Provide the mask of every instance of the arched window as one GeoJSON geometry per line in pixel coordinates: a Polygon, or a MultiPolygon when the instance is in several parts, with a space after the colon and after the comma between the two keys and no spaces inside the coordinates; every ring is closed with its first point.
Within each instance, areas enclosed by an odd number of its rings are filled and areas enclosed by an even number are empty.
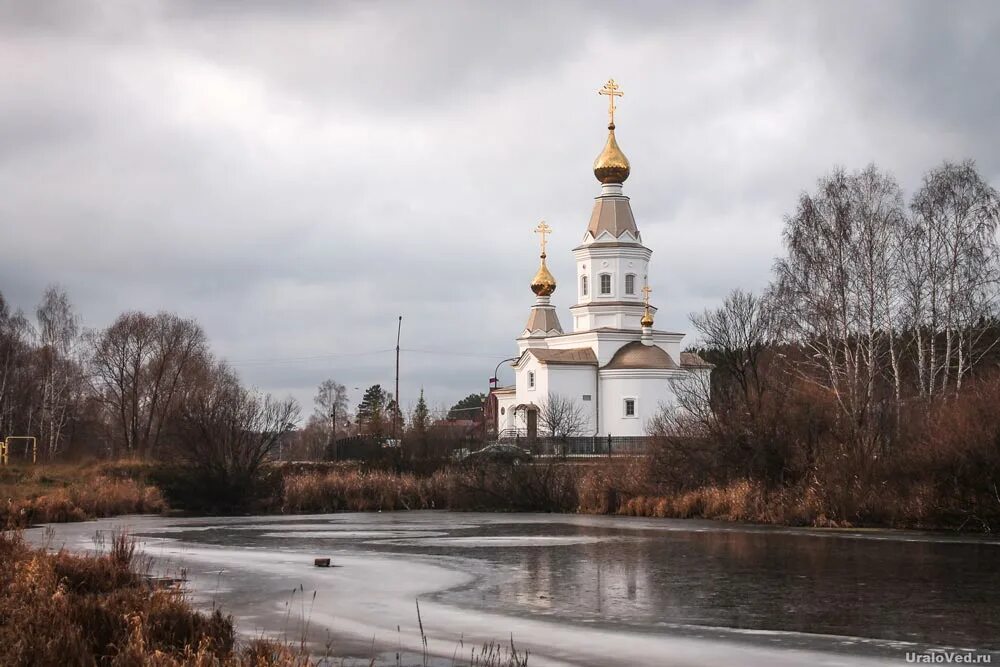
{"type": "Polygon", "coordinates": [[[581,295],[585,297],[588,295],[588,277],[585,275],[581,277],[581,295]]]}
{"type": "Polygon", "coordinates": [[[628,295],[635,295],[635,274],[626,274],[625,279],[625,293],[628,295]]]}
{"type": "Polygon", "coordinates": [[[611,274],[604,273],[600,275],[600,294],[605,295],[609,295],[612,293],[612,289],[611,274]]]}

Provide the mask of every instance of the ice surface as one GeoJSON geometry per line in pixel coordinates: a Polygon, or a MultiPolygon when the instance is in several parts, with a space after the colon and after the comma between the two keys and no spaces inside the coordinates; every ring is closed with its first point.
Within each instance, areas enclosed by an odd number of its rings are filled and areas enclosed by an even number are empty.
{"type": "MultiPolygon", "coordinates": [[[[744,553],[764,539],[766,550],[785,545],[781,530],[750,536],[748,544],[725,536],[699,552],[676,551],[661,561],[660,542],[643,542],[656,532],[656,522],[599,517],[516,516],[424,512],[404,514],[350,514],[303,517],[220,519],[178,519],[130,517],[54,526],[50,546],[81,550],[93,549],[95,533],[125,529],[136,536],[164,573],[186,572],[194,599],[204,605],[218,604],[235,616],[243,633],[265,632],[294,639],[307,620],[311,639],[322,641],[328,632],[335,646],[355,656],[368,645],[420,653],[422,643],[415,610],[417,598],[430,652],[450,659],[462,641],[466,647],[493,639],[531,651],[530,665],[599,665],[609,667],[641,665],[899,665],[910,643],[889,638],[842,636],[754,627],[802,612],[775,606],[773,600],[739,601],[744,627],[691,622],[689,610],[728,608],[727,591],[740,591],[743,573],[736,570],[732,580],[676,589],[672,578],[699,571],[693,558],[725,559],[726,568],[760,567],[744,553]],[[672,596],[677,589],[692,597],[708,595],[702,606],[672,596]],[[314,568],[314,557],[331,557],[334,568],[314,568]]],[[[676,521],[661,529],[685,534],[682,539],[700,546],[714,524],[693,521],[686,533],[676,521]]],[[[28,538],[40,545],[47,540],[42,528],[27,531],[28,538]]],[[[898,549],[912,548],[902,540],[898,549]]],[[[763,576],[751,570],[746,577],[763,576]]]]}

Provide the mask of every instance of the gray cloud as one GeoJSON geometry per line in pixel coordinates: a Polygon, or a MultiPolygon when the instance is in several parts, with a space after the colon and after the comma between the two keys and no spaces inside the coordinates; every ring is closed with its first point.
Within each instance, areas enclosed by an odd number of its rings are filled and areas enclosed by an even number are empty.
{"type": "Polygon", "coordinates": [[[621,3],[417,3],[74,2],[0,3],[0,292],[29,313],[50,281],[66,285],[89,327],[102,327],[124,309],[173,310],[201,321],[219,354],[232,360],[248,382],[310,402],[314,386],[330,376],[352,387],[391,383],[396,316],[403,317],[403,354],[403,401],[411,404],[422,385],[433,404],[446,404],[484,386],[497,361],[510,353],[533,299],[526,286],[537,263],[533,226],[543,217],[554,227],[549,264],[562,283],[554,298],[567,325],[573,246],[581,239],[597,187],[589,168],[604,140],[605,107],[594,91],[612,74],[625,86],[617,134],[634,167],[626,188],[653,259],[651,279],[660,327],[688,330],[687,313],[717,303],[732,286],[763,287],[780,244],[781,217],[793,208],[797,194],[837,163],[854,169],[873,161],[894,172],[908,191],[941,159],[975,158],[986,176],[1000,185],[1000,133],[997,128],[1000,9],[993,3],[621,3]]]}

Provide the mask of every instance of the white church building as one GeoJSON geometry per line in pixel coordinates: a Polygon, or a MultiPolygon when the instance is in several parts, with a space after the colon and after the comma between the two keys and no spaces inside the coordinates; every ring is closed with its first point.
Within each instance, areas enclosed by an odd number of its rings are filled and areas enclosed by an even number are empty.
{"type": "Polygon", "coordinates": [[[569,308],[570,331],[565,331],[550,299],[557,283],[546,265],[546,235],[551,229],[543,222],[536,230],[542,237],[539,269],[530,286],[537,297],[517,342],[518,358],[512,363],[516,385],[492,390],[497,433],[531,438],[547,435],[539,410],[544,412],[549,401],[573,402],[584,422],[572,436],[646,436],[648,421],[664,406],[674,403],[674,385],[697,372],[707,382],[711,367],[695,354],[681,351],[683,334],[654,328],[655,308],[649,302],[648,276],[652,250],[644,245],[623,186],[630,173],[630,164],[615,139],[614,98],[622,94],[612,79],[600,92],[609,97],[609,134],[605,147],[595,161],[593,172],[602,186],[580,244],[572,249],[577,269],[572,285],[576,292],[576,304],[569,308]]]}

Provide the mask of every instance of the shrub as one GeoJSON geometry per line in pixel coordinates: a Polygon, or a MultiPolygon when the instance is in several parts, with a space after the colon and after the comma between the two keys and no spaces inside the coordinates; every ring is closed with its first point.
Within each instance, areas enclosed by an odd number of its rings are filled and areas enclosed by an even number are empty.
{"type": "Polygon", "coordinates": [[[310,664],[307,657],[282,645],[262,640],[237,647],[232,619],[217,610],[209,615],[194,611],[179,591],[153,587],[139,568],[133,542],[125,535],[116,536],[108,554],[81,556],[62,552],[50,554],[28,548],[17,532],[0,533],[0,560],[5,566],[0,572],[0,664],[13,666],[48,665],[104,665],[121,666],[156,665],[166,667],[217,665],[221,667],[251,666],[260,667],[310,664]]]}

